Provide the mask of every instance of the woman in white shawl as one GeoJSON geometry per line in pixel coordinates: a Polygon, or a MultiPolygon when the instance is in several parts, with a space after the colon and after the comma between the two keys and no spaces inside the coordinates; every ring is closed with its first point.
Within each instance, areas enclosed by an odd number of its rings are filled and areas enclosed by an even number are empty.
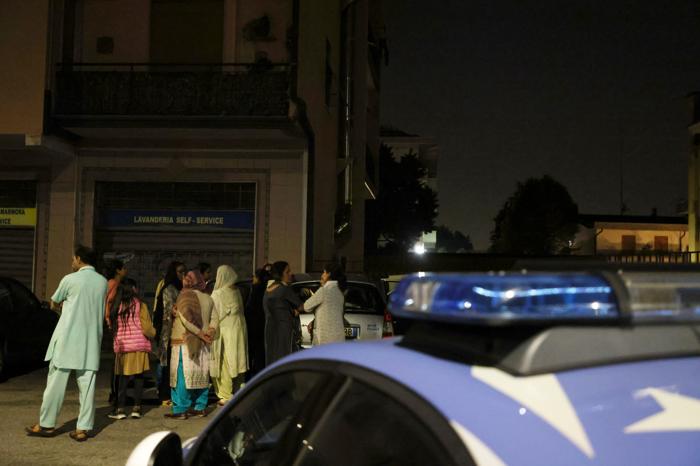
{"type": "Polygon", "coordinates": [[[303,312],[312,312],[316,315],[313,324],[313,333],[312,342],[314,346],[322,344],[341,342],[345,341],[344,318],[344,291],[346,287],[346,279],[342,265],[335,263],[330,263],[325,266],[320,282],[321,286],[303,305],[303,312]]]}
{"type": "Polygon", "coordinates": [[[233,268],[227,265],[222,265],[217,269],[216,284],[211,296],[215,304],[219,318],[219,330],[213,342],[211,352],[210,372],[215,390],[219,400],[219,406],[227,402],[240,387],[245,373],[248,369],[247,340],[247,332],[244,314],[244,307],[240,292],[235,285],[237,275],[233,268]]]}

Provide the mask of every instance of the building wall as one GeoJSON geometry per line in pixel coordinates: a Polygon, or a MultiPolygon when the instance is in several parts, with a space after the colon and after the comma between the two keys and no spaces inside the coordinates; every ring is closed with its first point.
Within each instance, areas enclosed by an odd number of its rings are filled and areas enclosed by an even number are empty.
{"type": "MultiPolygon", "coordinates": [[[[142,181],[146,184],[149,180],[181,182],[187,181],[216,182],[256,182],[258,194],[256,213],[256,266],[272,261],[287,260],[294,271],[304,270],[303,242],[304,208],[303,198],[305,186],[302,174],[303,153],[298,151],[285,153],[274,157],[261,157],[253,153],[215,154],[199,151],[180,153],[155,154],[137,151],[86,151],[74,158],[55,166],[50,191],[50,221],[49,225],[46,296],[51,294],[65,274],[69,272],[73,245],[77,242],[94,246],[94,185],[96,181],[142,181]]],[[[241,279],[249,277],[253,270],[238,270],[241,279]]]]}
{"type": "Polygon", "coordinates": [[[83,5],[81,22],[82,35],[81,56],[76,57],[76,61],[87,62],[149,62],[150,26],[150,0],[121,0],[117,2],[113,0],[84,0],[83,5]],[[112,37],[114,42],[114,50],[112,54],[98,54],[97,49],[97,39],[104,36],[112,37]]]}
{"type": "Polygon", "coordinates": [[[312,263],[306,265],[309,270],[320,270],[324,264],[332,259],[336,252],[334,237],[334,222],[336,206],[336,178],[339,141],[339,115],[338,96],[340,44],[340,1],[316,0],[299,0],[298,72],[298,95],[306,103],[306,112],[314,133],[313,174],[313,225],[311,233],[313,240],[313,254],[312,263]],[[330,106],[326,106],[325,97],[325,71],[326,41],[330,42],[332,67],[336,78],[333,84],[334,98],[330,106]]]}
{"type": "MultiPolygon", "coordinates": [[[[84,62],[149,62],[151,11],[151,2],[147,0],[85,0],[83,10],[76,13],[81,16],[82,42],[80,47],[81,55],[77,60],[84,62]],[[97,37],[109,36],[114,38],[114,52],[108,55],[98,54],[96,49],[97,37]]],[[[265,52],[271,61],[277,63],[285,63],[289,61],[289,55],[287,47],[287,32],[292,25],[292,0],[274,0],[254,1],[224,0],[224,17],[222,18],[224,31],[223,55],[220,61],[249,63],[255,61],[255,52],[265,52]],[[259,18],[264,15],[269,15],[271,28],[271,40],[267,40],[251,42],[244,37],[243,28],[252,20],[259,18]]]]}
{"type": "MultiPolygon", "coordinates": [[[[689,239],[689,248],[692,252],[700,250],[700,209],[700,121],[695,121],[689,128],[690,136],[689,140],[690,144],[688,174],[688,217],[689,239]]],[[[694,95],[692,102],[694,109],[694,114],[700,113],[700,96],[694,95]]]]}
{"type": "Polygon", "coordinates": [[[654,251],[655,236],[668,237],[668,252],[678,252],[687,251],[689,246],[689,238],[687,226],[671,224],[662,225],[639,225],[639,227],[633,227],[629,225],[607,226],[596,225],[595,228],[589,228],[581,227],[575,241],[577,254],[618,254],[628,252],[654,251]],[[635,236],[636,251],[624,251],[622,245],[622,236],[635,236]]]}
{"type": "Polygon", "coordinates": [[[254,62],[256,52],[265,52],[269,60],[275,63],[285,63],[290,61],[287,46],[287,33],[293,23],[293,0],[268,0],[244,1],[238,0],[236,4],[236,34],[237,62],[254,62]],[[272,40],[251,42],[244,37],[244,27],[251,21],[261,17],[266,14],[270,19],[271,30],[270,35],[272,40]]]}
{"type": "Polygon", "coordinates": [[[18,134],[34,136],[41,135],[43,126],[43,116],[46,64],[47,33],[49,18],[49,2],[45,0],[3,0],[0,4],[0,60],[3,64],[0,76],[0,134],[18,134]]]}

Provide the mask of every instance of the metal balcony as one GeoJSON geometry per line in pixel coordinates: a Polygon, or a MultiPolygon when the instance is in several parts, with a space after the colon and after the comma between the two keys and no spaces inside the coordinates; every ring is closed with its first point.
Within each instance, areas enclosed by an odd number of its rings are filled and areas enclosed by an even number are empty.
{"type": "Polygon", "coordinates": [[[52,112],[54,117],[139,117],[154,116],[167,118],[188,117],[222,118],[229,117],[287,117],[289,109],[290,64],[252,63],[180,64],[128,63],[74,63],[59,65],[56,72],[56,86],[52,112]]]}

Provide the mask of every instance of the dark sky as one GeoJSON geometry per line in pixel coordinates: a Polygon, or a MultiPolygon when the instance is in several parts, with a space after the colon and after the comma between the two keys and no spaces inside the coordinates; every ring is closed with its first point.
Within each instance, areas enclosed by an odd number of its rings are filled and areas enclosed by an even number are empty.
{"type": "Polygon", "coordinates": [[[477,249],[487,249],[494,216],[520,180],[549,174],[566,186],[582,213],[619,214],[620,159],[624,168],[624,199],[630,214],[649,214],[654,206],[660,215],[675,215],[677,201],[687,198],[687,175],[689,104],[685,95],[700,88],[700,0],[633,1],[535,0],[383,0],[390,55],[389,66],[383,71],[381,121],[409,132],[434,137],[440,146],[439,185],[440,214],[437,222],[471,235],[477,249]]]}

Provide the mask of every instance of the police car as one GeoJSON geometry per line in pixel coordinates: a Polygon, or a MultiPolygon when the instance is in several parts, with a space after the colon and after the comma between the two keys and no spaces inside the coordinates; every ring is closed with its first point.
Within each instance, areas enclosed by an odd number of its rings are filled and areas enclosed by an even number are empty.
{"type": "Polygon", "coordinates": [[[448,275],[419,274],[405,278],[391,296],[390,311],[415,321],[405,337],[371,342],[352,342],[318,347],[289,356],[258,375],[224,407],[200,435],[182,445],[174,432],[160,432],[142,440],[126,464],[258,465],[700,465],[700,273],[601,273],[515,273],[448,275]]]}

